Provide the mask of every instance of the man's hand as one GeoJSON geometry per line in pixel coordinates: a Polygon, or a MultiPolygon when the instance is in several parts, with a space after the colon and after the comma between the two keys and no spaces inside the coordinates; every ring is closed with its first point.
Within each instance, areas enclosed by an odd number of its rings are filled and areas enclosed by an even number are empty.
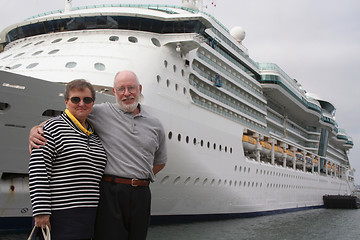
{"type": "Polygon", "coordinates": [[[41,145],[44,146],[46,142],[46,138],[44,137],[43,136],[44,132],[42,126],[43,124],[35,126],[30,130],[29,137],[29,149],[30,155],[32,152],[32,148],[40,148],[41,145]]]}
{"type": "Polygon", "coordinates": [[[35,222],[35,226],[40,227],[44,229],[46,228],[46,224],[48,226],[51,231],[50,219],[50,215],[36,215],[34,218],[35,222]]]}

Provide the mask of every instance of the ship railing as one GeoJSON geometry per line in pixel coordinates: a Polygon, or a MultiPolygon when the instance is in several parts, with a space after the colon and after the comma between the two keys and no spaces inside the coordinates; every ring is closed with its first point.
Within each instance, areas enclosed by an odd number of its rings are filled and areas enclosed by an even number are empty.
{"type": "MultiPolygon", "coordinates": [[[[194,85],[197,90],[210,97],[229,106],[243,114],[243,116],[248,116],[253,117],[253,118],[258,120],[262,119],[263,124],[266,124],[265,118],[259,113],[260,114],[256,114],[247,110],[245,107],[237,105],[227,99],[224,98],[211,91],[199,86],[199,84],[195,84],[197,85],[194,85]]],[[[192,83],[192,81],[189,82],[192,83]]]]}
{"type": "MultiPolygon", "coordinates": [[[[250,86],[247,83],[247,82],[240,79],[236,76],[227,70],[222,67],[221,67],[203,54],[199,50],[198,53],[198,57],[219,71],[219,73],[223,73],[231,79],[233,79],[242,86],[244,87],[252,93],[256,95],[261,98],[263,98],[262,94],[258,92],[250,86]]],[[[244,74],[245,76],[245,71],[244,74]]]]}
{"type": "MultiPolygon", "coordinates": [[[[241,99],[245,99],[250,102],[251,102],[251,104],[257,107],[263,111],[266,112],[266,107],[264,104],[260,104],[251,99],[250,99],[245,95],[238,91],[237,91],[225,84],[223,84],[222,87],[224,89],[241,98],[241,99]]],[[[201,76],[205,78],[211,82],[215,82],[215,78],[205,72],[195,65],[193,65],[194,70],[200,74],[201,76]]]]}

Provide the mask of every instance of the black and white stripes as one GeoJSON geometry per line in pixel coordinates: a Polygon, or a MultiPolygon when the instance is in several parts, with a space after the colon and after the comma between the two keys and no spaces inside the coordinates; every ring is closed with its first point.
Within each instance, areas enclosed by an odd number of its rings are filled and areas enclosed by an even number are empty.
{"type": "Polygon", "coordinates": [[[47,140],[46,146],[33,150],[30,160],[29,169],[30,194],[33,207],[33,215],[44,214],[51,214],[52,211],[82,207],[97,207],[99,196],[99,183],[103,173],[106,163],[106,155],[101,143],[97,135],[92,134],[88,136],[84,133],[68,118],[65,113],[59,117],[49,120],[44,126],[44,135],[47,140]]]}

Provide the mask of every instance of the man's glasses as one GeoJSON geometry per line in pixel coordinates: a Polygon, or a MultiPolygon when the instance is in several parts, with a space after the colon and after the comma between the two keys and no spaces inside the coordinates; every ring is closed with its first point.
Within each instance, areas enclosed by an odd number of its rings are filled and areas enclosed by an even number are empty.
{"type": "MultiPolygon", "coordinates": [[[[85,97],[82,99],[85,104],[89,104],[95,101],[94,100],[94,99],[90,97],[85,97]]],[[[70,99],[73,104],[77,104],[80,103],[81,99],[80,97],[74,97],[70,98],[70,99]]]]}
{"type": "Polygon", "coordinates": [[[131,87],[122,87],[116,88],[116,91],[121,94],[123,94],[126,92],[126,88],[128,92],[133,94],[136,93],[136,92],[138,88],[133,86],[129,86],[131,87]]]}

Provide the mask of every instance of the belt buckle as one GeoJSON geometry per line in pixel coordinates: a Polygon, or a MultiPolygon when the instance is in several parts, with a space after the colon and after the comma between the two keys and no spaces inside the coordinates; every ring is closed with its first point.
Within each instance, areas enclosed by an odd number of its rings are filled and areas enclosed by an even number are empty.
{"type": "Polygon", "coordinates": [[[140,185],[135,185],[137,184],[133,183],[139,179],[131,179],[131,186],[136,187],[140,185]]]}

